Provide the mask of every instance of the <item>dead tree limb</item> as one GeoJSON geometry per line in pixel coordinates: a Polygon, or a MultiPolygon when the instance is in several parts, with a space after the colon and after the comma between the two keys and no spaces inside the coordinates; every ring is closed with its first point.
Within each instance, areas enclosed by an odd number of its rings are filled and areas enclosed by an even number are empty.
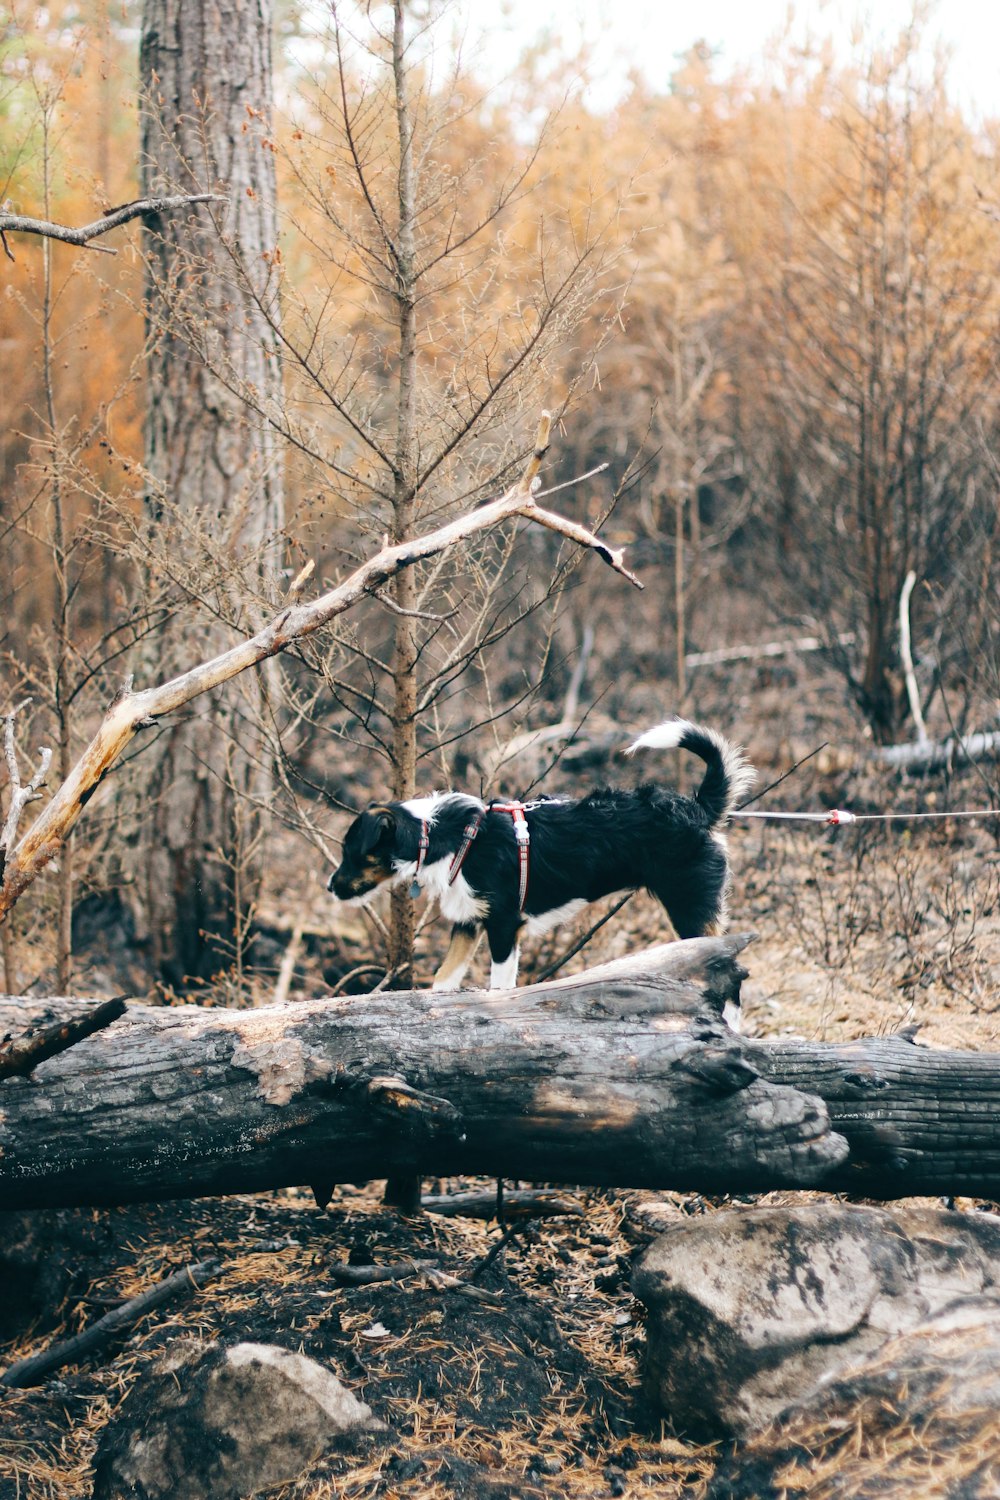
{"type": "Polygon", "coordinates": [[[41,1384],[48,1375],[67,1364],[79,1362],[85,1355],[102,1346],[123,1329],[130,1327],[148,1312],[182,1293],[197,1290],[219,1272],[218,1260],[208,1260],[186,1266],[105,1315],[79,1334],[51,1345],[43,1351],[16,1362],[0,1374],[0,1386],[22,1388],[41,1384]]]}
{"type": "Polygon", "coordinates": [[[551,416],[545,411],[539,425],[534,451],[520,480],[501,497],[419,538],[383,549],[333,589],[313,601],[289,604],[257,633],[210,660],[162,684],[136,692],[129,677],[109,707],[98,732],[40,816],[9,854],[0,893],[0,922],[42,869],[56,856],[93,793],[140,730],[152,726],[187,703],[316,632],[405,569],[498,524],[519,516],[536,522],[596,551],[608,564],[632,582],[636,581],[621,563],[621,555],[576,524],[534,506],[532,488],[549,442],[551,416]]]}
{"type": "MultiPolygon", "coordinates": [[[[582,1217],[586,1214],[582,1202],[548,1189],[506,1189],[502,1196],[503,1212],[506,1220],[520,1222],[548,1217],[582,1217]]],[[[471,1190],[449,1194],[423,1194],[420,1204],[424,1211],[447,1217],[470,1217],[488,1222],[498,1217],[498,1195],[496,1191],[483,1191],[471,1190]]]]}
{"type": "MultiPolygon", "coordinates": [[[[212,194],[201,194],[140,199],[111,210],[99,219],[85,226],[74,228],[9,212],[0,212],[0,236],[8,259],[14,259],[6,239],[8,233],[26,233],[53,239],[75,246],[86,246],[93,240],[140,216],[158,214],[206,203],[223,203],[228,201],[224,195],[212,194]]],[[[92,246],[110,255],[118,252],[111,247],[92,246]]]]}
{"type": "Polygon", "coordinates": [[[963,736],[952,736],[943,741],[920,741],[890,746],[877,747],[876,758],[884,763],[906,771],[926,771],[1000,756],[1000,731],[987,731],[963,736]]]}
{"type": "MultiPolygon", "coordinates": [[[[742,938],[673,943],[575,977],[504,993],[404,991],[243,1011],[131,1006],[123,1021],[38,1068],[30,1084],[13,1078],[0,1085],[0,1208],[109,1204],[409,1175],[485,1175],[535,1182],[745,1191],[780,1184],[816,1185],[848,1154],[814,1092],[767,1083],[747,1061],[748,1046],[723,1023],[722,1008],[739,991],[742,938]]],[[[0,1002],[0,1027],[19,1004],[0,1002]]]]}
{"type": "Polygon", "coordinates": [[[0,1043],[0,1080],[13,1076],[27,1076],[42,1062],[67,1050],[89,1036],[109,1025],[125,1013],[126,1005],[124,998],[117,997],[94,1005],[87,1012],[75,1018],[59,1021],[0,1043]]]}

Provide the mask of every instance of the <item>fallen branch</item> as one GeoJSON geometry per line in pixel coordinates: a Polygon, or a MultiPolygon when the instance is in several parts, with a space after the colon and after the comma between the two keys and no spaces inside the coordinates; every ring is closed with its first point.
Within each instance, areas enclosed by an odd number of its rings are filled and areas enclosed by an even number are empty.
{"type": "Polygon", "coordinates": [[[92,1007],[90,1011],[79,1017],[54,1023],[0,1043],[0,1079],[12,1076],[26,1076],[44,1061],[67,1050],[86,1038],[105,1028],[125,1013],[126,1003],[124,997],[116,997],[92,1007]]]}
{"type": "Polygon", "coordinates": [[[1000,755],[1000,732],[994,731],[954,737],[941,741],[919,741],[898,745],[879,747],[876,751],[877,758],[886,764],[908,770],[931,770],[1000,755]]]}
{"type": "MultiPolygon", "coordinates": [[[[580,1202],[547,1189],[505,1189],[502,1198],[504,1216],[508,1220],[536,1219],[560,1216],[584,1217],[585,1211],[580,1202]]],[[[495,1191],[470,1191],[461,1193],[421,1196],[421,1207],[425,1211],[448,1217],[465,1217],[489,1221],[497,1218],[498,1196],[495,1191]]]]}
{"type": "MultiPolygon", "coordinates": [[[[739,646],[686,654],[683,661],[686,667],[706,666],[822,651],[830,648],[829,640],[815,636],[809,636],[746,646],[739,646]]],[[[837,635],[837,644],[846,646],[854,643],[855,635],[851,631],[837,635]]]]}
{"type": "Polygon", "coordinates": [[[439,1262],[435,1260],[407,1260],[391,1264],[354,1265],[347,1263],[333,1262],[328,1266],[330,1278],[339,1285],[350,1286],[365,1286],[379,1283],[400,1281],[438,1269],[439,1262]]]}
{"type": "Polygon", "coordinates": [[[165,715],[316,632],[405,569],[506,520],[523,516],[554,530],[593,550],[631,582],[637,582],[621,563],[620,554],[577,525],[533,505],[530,492],[548,445],[552,417],[545,411],[540,422],[533,454],[521,479],[505,495],[421,537],[383,549],[332,590],[310,602],[288,604],[256,634],[224,652],[161,685],[134,692],[130,676],[112,702],[97,733],[56,793],[8,858],[0,895],[0,921],[40,872],[57,855],[93,793],[141,729],[155,726],[165,715]]]}
{"type": "MultiPolygon", "coordinates": [[[[6,239],[8,232],[26,233],[53,239],[75,246],[86,246],[91,241],[140,216],[164,213],[200,204],[229,201],[224,195],[214,194],[195,195],[149,198],[135,201],[112,210],[99,219],[87,225],[76,228],[9,212],[0,212],[0,236],[8,259],[15,260],[6,239]]],[[[92,246],[104,253],[117,254],[113,247],[92,246]]]]}
{"type": "Polygon", "coordinates": [[[199,1289],[219,1271],[219,1261],[213,1259],[186,1266],[145,1292],[130,1299],[79,1334],[51,1345],[39,1353],[16,1362],[0,1375],[0,1386],[22,1388],[40,1384],[52,1372],[70,1363],[77,1363],[87,1354],[106,1343],[116,1334],[135,1323],[145,1314],[181,1293],[199,1289]]]}

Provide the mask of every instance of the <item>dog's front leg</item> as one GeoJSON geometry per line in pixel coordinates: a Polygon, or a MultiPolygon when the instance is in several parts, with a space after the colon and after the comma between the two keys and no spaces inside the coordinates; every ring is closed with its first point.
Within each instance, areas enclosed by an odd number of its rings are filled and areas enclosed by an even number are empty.
{"type": "Polygon", "coordinates": [[[449,949],[444,960],[435,975],[432,986],[433,991],[448,991],[458,989],[473,957],[482,929],[478,924],[457,924],[453,926],[449,949]]]}
{"type": "Polygon", "coordinates": [[[500,927],[486,925],[492,961],[491,965],[490,990],[516,988],[519,958],[519,948],[517,940],[518,926],[512,928],[505,923],[500,927]]]}

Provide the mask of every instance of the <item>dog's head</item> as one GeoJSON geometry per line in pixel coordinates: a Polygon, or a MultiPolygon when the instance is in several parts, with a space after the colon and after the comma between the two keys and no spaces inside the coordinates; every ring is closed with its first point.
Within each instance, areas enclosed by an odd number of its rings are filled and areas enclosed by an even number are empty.
{"type": "Polygon", "coordinates": [[[392,809],[383,805],[374,805],[358,816],[347,830],[342,847],[342,862],[328,880],[328,889],[341,900],[356,900],[370,893],[396,873],[393,861],[397,827],[396,816],[392,809]]]}

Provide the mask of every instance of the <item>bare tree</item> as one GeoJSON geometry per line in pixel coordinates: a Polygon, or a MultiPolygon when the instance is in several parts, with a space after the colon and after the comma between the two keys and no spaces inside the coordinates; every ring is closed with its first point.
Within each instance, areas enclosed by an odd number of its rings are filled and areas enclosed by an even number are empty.
{"type": "MultiPolygon", "coordinates": [[[[404,543],[425,526],[497,492],[527,448],[523,413],[547,387],[569,393],[574,378],[562,373],[564,341],[607,272],[610,256],[603,230],[614,220],[614,206],[575,225],[542,175],[541,154],[551,123],[528,151],[516,146],[509,122],[481,120],[458,62],[449,74],[431,59],[428,25],[407,31],[409,5],[397,0],[389,9],[361,14],[334,6],[326,53],[334,62],[304,83],[287,165],[287,201],[311,275],[303,281],[282,267],[283,323],[276,331],[285,367],[287,404],[278,424],[294,450],[303,488],[329,487],[329,499],[295,528],[307,548],[312,527],[323,567],[336,570],[362,537],[404,543]]],[[[487,537],[478,547],[400,576],[391,592],[343,628],[333,654],[309,649],[294,684],[293,722],[371,745],[385,769],[368,788],[406,799],[416,791],[419,767],[428,757],[446,775],[448,746],[501,711],[488,681],[489,652],[521,619],[543,608],[567,559],[542,557],[536,539],[529,555],[509,532],[487,537]]],[[[386,966],[400,983],[409,975],[414,930],[413,905],[404,891],[394,892],[386,966]]],[[[507,710],[536,686],[545,656],[543,645],[518,685],[500,694],[507,710]]]]}
{"type": "Polygon", "coordinates": [[[822,170],[802,173],[789,185],[784,252],[768,247],[767,289],[755,284],[753,360],[745,384],[746,414],[757,430],[748,440],[755,485],[769,497],[783,543],[777,560],[810,616],[819,598],[831,648],[877,741],[892,741],[909,712],[898,653],[897,608],[906,574],[951,593],[975,501],[975,476],[982,463],[976,431],[984,418],[984,341],[995,317],[995,283],[982,248],[987,227],[973,189],[969,138],[949,111],[940,80],[924,86],[915,79],[916,33],[911,31],[891,54],[874,54],[865,73],[844,83],[826,122],[822,170]],[[837,642],[844,633],[854,634],[857,652],[837,642]]]}

